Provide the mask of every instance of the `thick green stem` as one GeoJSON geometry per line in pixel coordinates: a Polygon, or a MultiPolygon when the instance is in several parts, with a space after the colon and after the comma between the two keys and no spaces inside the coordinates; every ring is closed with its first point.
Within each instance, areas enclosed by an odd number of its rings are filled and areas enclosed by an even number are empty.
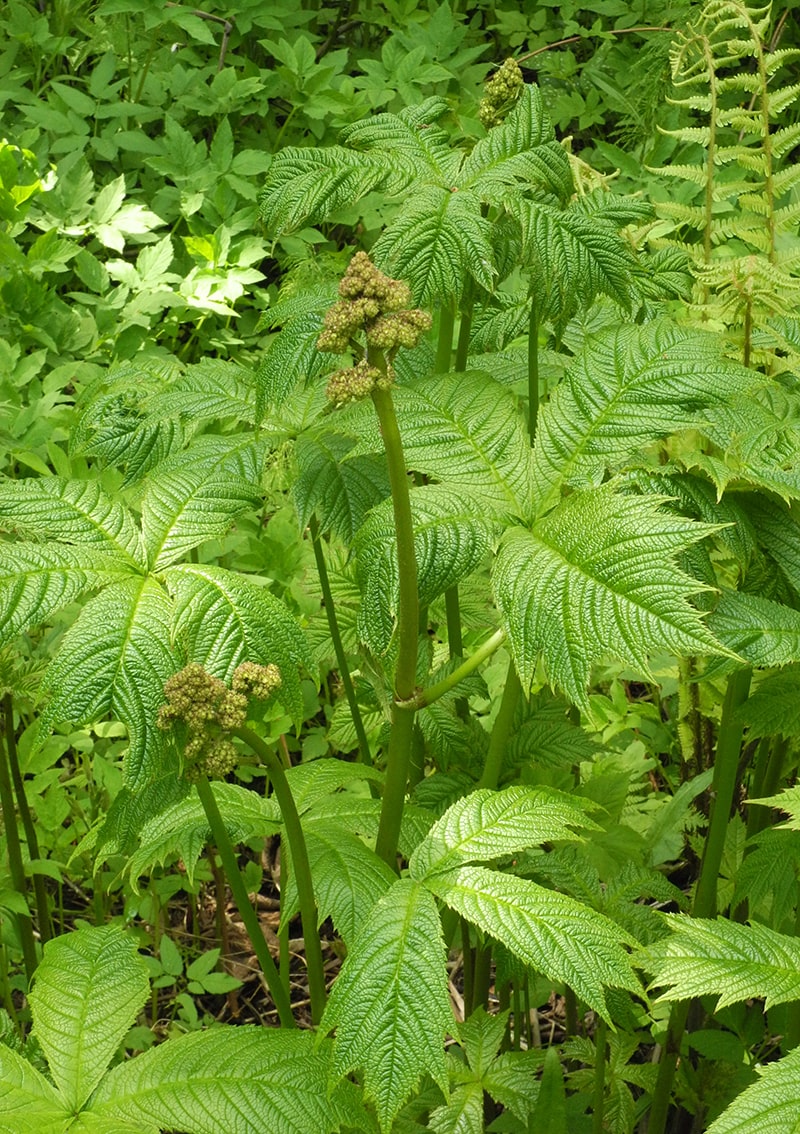
{"type": "Polygon", "coordinates": [[[449,372],[451,365],[452,343],[455,321],[455,307],[451,300],[443,304],[441,310],[434,366],[436,373],[444,373],[449,372]]]}
{"type": "MultiPolygon", "coordinates": [[[[0,744],[0,805],[12,884],[19,895],[27,900],[28,890],[17,823],[17,819],[8,756],[5,745],[0,744]]],[[[36,946],[30,913],[17,913],[16,918],[27,979],[29,983],[37,966],[36,946]]]]}
{"type": "Polygon", "coordinates": [[[445,591],[445,597],[446,619],[448,639],[448,648],[450,659],[463,656],[463,640],[462,636],[458,588],[454,585],[445,591]]]}
{"type": "Polygon", "coordinates": [[[322,956],[318,928],[318,915],[306,845],[301,822],[282,763],[272,749],[260,736],[247,726],[239,726],[231,730],[233,735],[244,741],[266,766],[272,781],[273,791],[281,812],[297,888],[304,940],[312,1019],[315,1024],[319,1022],[325,1007],[326,991],[322,956]]]}
{"type": "Polygon", "coordinates": [[[492,730],[486,759],[482,775],[478,784],[478,788],[488,788],[493,790],[497,788],[517,705],[521,692],[521,685],[512,659],[510,659],[500,706],[492,730]]]}
{"type": "Polygon", "coordinates": [[[539,353],[538,337],[539,333],[539,310],[537,297],[532,292],[530,298],[529,324],[528,331],[528,387],[529,409],[529,434],[531,445],[534,444],[540,400],[539,353]]]}
{"type": "Polygon", "coordinates": [[[368,765],[372,765],[372,758],[353,684],[339,627],[317,519],[313,515],[308,522],[323,598],[326,615],[341,679],[356,734],[361,762],[368,765]]]}
{"type": "Polygon", "coordinates": [[[501,629],[496,631],[468,658],[457,669],[435,684],[427,687],[416,694],[411,703],[417,709],[425,707],[433,703],[444,695],[477,669],[484,661],[494,653],[505,640],[505,631],[501,629]]]}
{"type": "MultiPolygon", "coordinates": [[[[756,773],[751,794],[755,798],[773,796],[777,791],[780,783],[789,742],[788,738],[776,737],[767,742],[767,755],[761,776],[759,765],[764,754],[760,746],[757,759],[756,773]]],[[[771,810],[768,806],[751,804],[748,811],[747,834],[748,839],[757,834],[769,824],[771,810]]]]}
{"type": "Polygon", "coordinates": [[[271,955],[239,869],[237,859],[210,785],[206,777],[201,777],[196,786],[211,830],[211,835],[220,857],[230,888],[278,1013],[282,1026],[295,1027],[290,1001],[271,955]]]}
{"type": "MultiPolygon", "coordinates": [[[[37,834],[28,802],[18,758],[13,716],[13,702],[11,693],[5,693],[3,700],[3,706],[7,754],[17,805],[25,834],[30,859],[37,860],[40,856],[37,834]]],[[[47,890],[43,876],[35,872],[32,877],[40,941],[44,944],[53,937],[53,931],[47,890]]]]}
{"type": "MultiPolygon", "coordinates": [[[[725,840],[738,781],[738,768],[744,727],[736,720],[737,709],[748,697],[752,673],[748,666],[736,670],[729,676],[723,704],[718,735],[712,788],[713,802],[692,912],[696,918],[713,918],[717,911],[717,887],[725,840]]],[[[675,1004],[671,1010],[666,1038],[651,1106],[647,1128],[648,1134],[664,1134],[669,1109],[673,1080],[691,1004],[689,1000],[675,1004]]]]}
{"type": "Polygon", "coordinates": [[[595,1057],[592,1123],[592,1134],[602,1134],[603,1129],[606,1061],[607,1055],[607,1022],[598,1016],[596,1025],[595,1038],[595,1057]]]}
{"type": "Polygon", "coordinates": [[[392,867],[396,868],[396,853],[403,812],[411,754],[415,708],[412,703],[415,695],[419,616],[416,557],[407,472],[401,438],[390,391],[376,387],[371,395],[378,417],[385,448],[390,479],[397,546],[399,588],[398,607],[398,652],[394,683],[395,700],[393,707],[385,786],[376,849],[377,853],[392,867]]]}

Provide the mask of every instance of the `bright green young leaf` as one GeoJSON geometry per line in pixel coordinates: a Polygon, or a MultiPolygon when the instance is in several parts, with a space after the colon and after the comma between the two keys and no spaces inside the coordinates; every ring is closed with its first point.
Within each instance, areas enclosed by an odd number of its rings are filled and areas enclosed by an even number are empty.
{"type": "MultiPolygon", "coordinates": [[[[428,604],[479,566],[490,549],[494,524],[481,505],[468,495],[440,485],[424,485],[411,489],[410,498],[418,575],[419,602],[428,604]]],[[[399,580],[395,529],[392,499],[387,499],[375,507],[356,536],[355,547],[363,598],[359,613],[359,630],[365,642],[377,653],[383,653],[389,645],[398,604],[399,580]]]]}
{"type": "Polygon", "coordinates": [[[66,635],[45,674],[41,689],[51,697],[40,714],[39,725],[41,736],[57,722],[92,723],[111,713],[127,726],[130,744],[124,772],[130,787],[140,787],[157,774],[164,736],[156,727],[156,717],[164,698],[163,685],[179,666],[170,646],[171,603],[162,588],[147,577],[113,584],[88,602],[66,635]]]}
{"type": "Polygon", "coordinates": [[[466,863],[504,858],[547,841],[574,840],[581,837],[573,828],[598,828],[566,795],[548,789],[513,786],[499,792],[482,789],[474,791],[451,806],[416,849],[409,863],[410,876],[418,882],[429,882],[434,875],[451,871],[466,863]]]}
{"type": "Polygon", "coordinates": [[[430,893],[408,880],[400,880],[376,903],[352,946],[334,986],[323,1020],[323,1028],[337,1030],[333,1070],[341,1077],[358,1068],[365,1068],[365,1094],[375,1102],[382,1132],[386,1132],[423,1073],[429,1073],[445,1092],[447,1085],[443,1040],[452,1022],[447,986],[444,946],[437,907],[430,893]]]}
{"type": "MultiPolygon", "coordinates": [[[[308,819],[303,826],[320,923],[329,916],[337,932],[350,948],[356,936],[375,904],[396,880],[396,875],[363,841],[342,826],[330,821],[308,819]]],[[[288,884],[282,892],[282,918],[286,923],[299,906],[294,872],[289,869],[288,884]]]]}
{"type": "Polygon", "coordinates": [[[320,1045],[311,1033],[252,1027],[222,1027],[175,1038],[113,1069],[100,1086],[90,1107],[97,1116],[158,1124],[163,1129],[187,1130],[195,1134],[220,1134],[221,1125],[227,1134],[264,1134],[265,1129],[276,1134],[328,1134],[346,1121],[358,1126],[359,1109],[353,1084],[345,1083],[329,1093],[331,1044],[320,1045]]]}
{"type": "Polygon", "coordinates": [[[450,1101],[431,1112],[428,1128],[436,1134],[482,1134],[484,1127],[484,1089],[480,1082],[474,1082],[460,1085],[453,1091],[450,1101]]]}
{"type": "Polygon", "coordinates": [[[718,995],[717,1011],[731,1004],[753,998],[764,998],[767,1010],[774,1004],[800,999],[800,942],[757,923],[745,925],[722,918],[711,920],[689,918],[682,915],[669,915],[672,934],[647,949],[645,966],[654,975],[653,986],[667,989],[660,1000],[684,1000],[706,995],[718,995]]]}
{"type": "Polygon", "coordinates": [[[127,556],[91,545],[72,545],[49,543],[18,543],[4,546],[0,568],[0,644],[7,642],[17,634],[46,620],[50,615],[87,591],[131,576],[136,568],[127,556]]]}
{"type": "Polygon", "coordinates": [[[477,866],[468,865],[426,878],[425,885],[459,914],[502,943],[525,963],[553,980],[564,981],[588,1004],[605,1018],[609,1018],[603,985],[635,990],[639,987],[622,944],[629,942],[626,933],[605,917],[571,898],[541,887],[527,880],[477,866]]]}
{"type": "Polygon", "coordinates": [[[46,945],[30,997],[36,1036],[47,1059],[52,1076],[67,1105],[74,1111],[83,1106],[103,1076],[111,1059],[148,995],[149,985],[146,966],[137,953],[135,942],[116,926],[75,931],[52,940],[46,945]]]}
{"type": "Polygon", "coordinates": [[[293,494],[301,526],[305,527],[313,514],[317,515],[321,531],[336,533],[349,547],[370,510],[390,495],[387,464],[383,454],[368,454],[349,460],[343,459],[354,444],[352,439],[330,430],[318,430],[299,436],[295,446],[295,457],[299,470],[293,484],[293,494]]]}
{"type": "MultiPolygon", "coordinates": [[[[148,874],[157,866],[163,866],[169,856],[176,856],[182,860],[190,886],[194,884],[194,873],[199,857],[211,838],[208,818],[194,788],[189,795],[177,801],[145,821],[140,833],[137,847],[127,860],[125,870],[134,892],[139,892],[139,876],[148,874]]],[[[214,782],[211,786],[226,829],[234,846],[252,838],[276,833],[281,827],[281,811],[272,798],[266,798],[237,784],[214,782]]]]}
{"type": "Polygon", "coordinates": [[[0,523],[5,529],[36,538],[76,544],[90,544],[114,554],[127,556],[138,562],[142,561],[140,532],[133,516],[121,502],[110,500],[97,481],[64,480],[58,477],[38,477],[0,483],[0,523]]]}
{"type": "Polygon", "coordinates": [[[800,1129],[800,1049],[795,1049],[778,1062],[771,1063],[761,1070],[761,1079],[743,1091],[717,1119],[708,1127],[707,1134],[797,1134],[800,1129]]]}
{"type": "Polygon", "coordinates": [[[0,1134],[41,1134],[45,1130],[62,1131],[71,1119],[70,1108],[50,1082],[26,1059],[5,1045],[0,1045],[0,1134]]]}
{"type": "Polygon", "coordinates": [[[726,654],[687,599],[702,588],[677,566],[675,556],[714,529],[662,510],[660,498],[623,495],[609,485],[570,496],[529,531],[518,527],[507,530],[500,545],[494,571],[494,590],[518,670],[524,685],[529,687],[539,652],[543,655],[550,677],[575,703],[586,704],[586,692],[592,663],[609,654],[648,674],[648,653],[655,651],[685,654],[726,654]]]}
{"type": "Polygon", "coordinates": [[[702,422],[704,408],[724,402],[739,392],[749,393],[766,379],[722,357],[716,337],[662,321],[643,325],[627,325],[595,335],[575,360],[566,376],[540,414],[534,450],[537,509],[540,513],[557,501],[562,485],[599,485],[607,469],[620,464],[654,439],[702,422]]]}
{"type": "Polygon", "coordinates": [[[244,660],[266,664],[275,663],[281,671],[282,684],[277,696],[294,718],[302,720],[303,704],[298,667],[311,668],[311,660],[306,642],[295,618],[290,615],[285,605],[265,588],[237,573],[208,564],[183,564],[167,571],[167,585],[175,598],[174,633],[186,646],[189,660],[201,664],[210,672],[228,682],[237,666],[244,660]]]}

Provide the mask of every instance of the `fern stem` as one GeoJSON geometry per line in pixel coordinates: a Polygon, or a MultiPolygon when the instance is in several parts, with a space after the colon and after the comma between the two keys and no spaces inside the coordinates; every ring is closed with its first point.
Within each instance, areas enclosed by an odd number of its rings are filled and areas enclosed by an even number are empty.
{"type": "Polygon", "coordinates": [[[478,788],[496,789],[498,784],[517,705],[522,689],[512,658],[509,662],[501,703],[492,730],[483,772],[478,784],[478,788]]]}
{"type": "Polygon", "coordinates": [[[295,877],[302,923],[312,1019],[315,1024],[319,1022],[325,1007],[326,993],[323,962],[318,929],[318,915],[306,845],[300,817],[281,761],[267,743],[255,732],[245,725],[231,729],[233,734],[245,742],[267,767],[272,783],[274,794],[280,808],[295,877]]]}
{"type": "Polygon", "coordinates": [[[252,906],[239,868],[234,849],[229,837],[207,777],[202,776],[196,785],[199,796],[236,905],[241,916],[279,1016],[282,1026],[291,1028],[295,1026],[290,1000],[271,955],[256,914],[252,906]]]}
{"type": "MultiPolygon", "coordinates": [[[[712,788],[713,803],[692,910],[694,917],[711,918],[717,913],[717,887],[725,840],[736,788],[743,727],[736,719],[736,711],[749,694],[752,671],[748,666],[736,670],[729,676],[723,703],[718,736],[712,788]]],[[[672,1084],[691,1005],[689,1000],[674,1005],[670,1013],[666,1039],[662,1053],[647,1126],[648,1134],[664,1134],[670,1103],[672,1084]]]]}
{"type": "Polygon", "coordinates": [[[539,311],[538,300],[531,289],[528,334],[528,392],[529,406],[528,427],[531,446],[534,444],[538,416],[540,395],[539,378],[539,348],[538,344],[539,328],[539,311]]]}
{"type": "Polygon", "coordinates": [[[604,1126],[604,1110],[605,1078],[607,1054],[607,1023],[602,1017],[598,1017],[596,1022],[595,1039],[595,1053],[593,1103],[592,1126],[592,1134],[602,1134],[604,1126]]]}
{"type": "MultiPolygon", "coordinates": [[[[17,893],[27,901],[27,885],[17,821],[7,747],[0,742],[0,807],[5,835],[9,869],[13,886],[17,893]]],[[[27,980],[30,982],[37,965],[36,947],[31,916],[27,909],[25,913],[17,912],[16,918],[27,980]]]]}
{"type": "Polygon", "coordinates": [[[328,625],[333,644],[339,672],[356,734],[361,762],[367,765],[372,765],[372,758],[362,718],[356,697],[338,622],[317,519],[313,514],[309,521],[309,527],[328,625]]]}
{"type": "Polygon", "coordinates": [[[495,632],[464,661],[458,668],[438,682],[418,692],[410,703],[416,709],[426,707],[439,699],[472,673],[505,642],[505,632],[502,628],[495,632]]]}
{"type": "MultiPolygon", "coordinates": [[[[28,802],[18,757],[13,715],[13,701],[11,693],[7,692],[3,698],[4,722],[7,754],[16,801],[26,840],[30,859],[35,860],[41,856],[34,822],[28,802]]],[[[32,878],[39,936],[43,945],[53,937],[53,930],[49,906],[49,898],[43,875],[34,871],[32,878]]]]}
{"type": "Polygon", "coordinates": [[[371,395],[378,417],[385,448],[391,488],[397,546],[399,589],[398,614],[398,651],[394,684],[395,700],[392,707],[392,719],[385,786],[376,846],[376,851],[392,868],[396,868],[396,852],[404,805],[411,754],[415,708],[419,613],[416,558],[407,473],[401,438],[390,390],[375,387],[371,395]]]}

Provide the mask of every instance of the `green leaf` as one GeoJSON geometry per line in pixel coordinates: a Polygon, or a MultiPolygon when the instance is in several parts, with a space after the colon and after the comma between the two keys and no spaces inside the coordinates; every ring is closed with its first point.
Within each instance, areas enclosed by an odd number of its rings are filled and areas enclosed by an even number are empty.
{"type": "Polygon", "coordinates": [[[175,1038],[113,1069],[101,1085],[92,1101],[92,1112],[99,1116],[154,1123],[165,1129],[190,1130],[194,1134],[219,1134],[222,1115],[226,1134],[264,1134],[265,1129],[278,1134],[327,1134],[346,1121],[357,1126],[359,1110],[352,1084],[344,1084],[329,1092],[330,1044],[320,1045],[311,1033],[251,1027],[223,1027],[175,1038]]]}
{"type": "Polygon", "coordinates": [[[0,1134],[42,1134],[45,1130],[62,1131],[71,1120],[70,1109],[51,1083],[24,1058],[3,1043],[0,1047],[0,1134]]]}
{"type": "Polygon", "coordinates": [[[800,1127],[800,1050],[796,1049],[780,1061],[770,1064],[763,1069],[761,1079],[741,1093],[727,1109],[708,1128],[707,1134],[794,1134],[800,1127]]]}
{"type": "MultiPolygon", "coordinates": [[[[420,604],[426,605],[477,568],[490,551],[494,522],[484,515],[482,506],[468,495],[440,485],[425,485],[410,489],[410,496],[420,604]]],[[[399,574],[393,504],[390,497],[374,508],[355,538],[355,550],[358,557],[357,569],[363,595],[359,616],[359,630],[364,640],[375,653],[382,653],[388,648],[399,599],[399,574]]]]}
{"type": "Polygon", "coordinates": [[[350,438],[327,429],[301,435],[297,440],[294,451],[299,471],[293,483],[293,494],[301,526],[305,527],[313,514],[317,514],[321,532],[333,531],[350,547],[358,530],[363,524],[369,510],[389,496],[390,490],[385,456],[381,454],[368,454],[349,460],[344,459],[355,442],[350,438]]]}
{"type": "Polygon", "coordinates": [[[199,363],[190,367],[170,385],[147,399],[146,408],[149,419],[182,418],[192,425],[207,420],[233,419],[239,422],[255,423],[256,415],[254,377],[252,371],[242,366],[216,359],[205,359],[199,363]]]}
{"type": "Polygon", "coordinates": [[[378,156],[359,154],[340,146],[310,148],[286,147],[274,155],[259,202],[262,221],[270,235],[278,236],[309,223],[325,219],[341,207],[355,201],[382,183],[390,172],[389,164],[378,156]]]}
{"type": "Polygon", "coordinates": [[[788,737],[800,735],[800,665],[790,665],[780,672],[764,678],[737,711],[737,719],[749,728],[748,737],[776,736],[780,735],[788,737]]]}
{"type": "Polygon", "coordinates": [[[480,788],[453,804],[437,822],[414,852],[409,863],[409,874],[415,881],[427,882],[436,874],[448,872],[470,862],[504,858],[547,841],[580,839],[572,828],[599,828],[567,796],[550,789],[514,786],[498,792],[480,788]]]}
{"type": "Polygon", "coordinates": [[[71,602],[88,590],[131,576],[134,570],[131,560],[126,556],[97,548],[93,545],[61,545],[52,543],[4,545],[0,571],[0,643],[7,642],[17,634],[46,620],[52,613],[71,602]]]}
{"type": "Polygon", "coordinates": [[[321,299],[317,310],[305,312],[287,321],[281,332],[272,338],[256,374],[256,382],[258,419],[262,418],[264,407],[279,411],[299,382],[307,383],[320,378],[333,368],[331,356],[318,351],[317,344],[323,325],[324,311],[335,301],[335,297],[326,300],[321,299]]]}
{"type": "Polygon", "coordinates": [[[459,1086],[453,1091],[450,1101],[431,1112],[428,1128],[436,1134],[482,1134],[484,1127],[484,1091],[481,1082],[473,1082],[459,1086]]]}
{"type": "Polygon", "coordinates": [[[82,1108],[104,1074],[109,1063],[148,995],[149,983],[145,963],[139,956],[134,942],[116,926],[77,930],[47,942],[30,997],[35,1034],[47,1059],[52,1076],[66,1103],[73,1112],[82,1108]]]}
{"type": "Polygon", "coordinates": [[[167,586],[175,598],[174,633],[185,642],[189,659],[200,664],[215,676],[229,682],[236,667],[244,660],[266,664],[275,663],[281,671],[282,684],[277,696],[295,719],[302,720],[303,704],[299,668],[312,669],[308,647],[296,620],[288,611],[284,604],[266,589],[244,576],[217,566],[202,564],[184,564],[167,570],[167,586]]]}
{"type": "Polygon", "coordinates": [[[759,596],[724,590],[716,607],[707,620],[708,627],[718,640],[745,659],[751,665],[764,668],[785,665],[790,662],[800,661],[800,612],[783,604],[759,596]]]}
{"type": "Polygon", "coordinates": [[[90,544],[141,563],[142,559],[140,532],[132,515],[122,503],[110,499],[96,481],[65,480],[58,477],[41,477],[21,480],[0,482],[0,516],[3,528],[36,538],[75,544],[90,544]]]}
{"type": "MultiPolygon", "coordinates": [[[[395,873],[360,839],[335,822],[308,820],[303,826],[320,923],[327,917],[331,917],[335,929],[349,947],[375,904],[397,879],[395,873]]],[[[299,906],[294,873],[290,868],[288,886],[282,891],[282,918],[286,923],[299,906]]]]}
{"type": "Polygon", "coordinates": [[[603,985],[638,990],[639,986],[622,945],[629,940],[625,932],[605,917],[568,897],[543,888],[527,880],[477,866],[466,865],[446,873],[437,873],[427,878],[424,884],[459,914],[503,944],[528,965],[554,980],[564,981],[591,1007],[606,1019],[610,1019],[603,989],[603,985]]]}
{"type": "Polygon", "coordinates": [[[646,968],[654,974],[653,987],[667,988],[659,1000],[684,1000],[706,995],[718,996],[716,1011],[734,1003],[752,998],[765,998],[765,1008],[800,998],[800,942],[757,923],[746,925],[724,919],[709,920],[688,918],[682,915],[667,915],[673,933],[648,948],[646,952],[646,968]]]}
{"type": "Polygon", "coordinates": [[[728,401],[735,393],[748,393],[766,380],[760,375],[721,357],[718,339],[713,336],[686,329],[664,321],[642,325],[627,325],[593,336],[571,366],[566,377],[540,412],[533,457],[539,513],[557,501],[562,485],[599,485],[609,467],[617,466],[657,438],[686,427],[702,426],[703,409],[728,401]]]}
{"type": "Polygon", "coordinates": [[[612,484],[570,496],[529,531],[518,527],[507,530],[500,545],[494,571],[494,590],[522,683],[529,688],[540,650],[552,681],[577,703],[588,706],[586,690],[592,664],[608,654],[649,674],[648,653],[658,651],[686,654],[726,654],[688,601],[689,594],[705,589],[677,567],[675,557],[714,528],[660,510],[661,498],[621,495],[612,484]]]}
{"type": "Polygon", "coordinates": [[[364,1068],[365,1095],[375,1102],[382,1132],[388,1131],[401,1107],[426,1071],[446,1092],[447,1080],[443,1043],[446,1032],[452,1027],[441,925],[432,895],[408,880],[400,880],[377,902],[348,954],[334,987],[323,1018],[323,1029],[337,1028],[333,1070],[341,1078],[357,1068],[364,1068]]]}
{"type": "Polygon", "coordinates": [[[40,736],[58,722],[94,723],[110,712],[128,728],[130,746],[125,765],[126,783],[135,789],[157,774],[164,736],[156,727],[156,716],[163,701],[163,686],[178,666],[170,647],[171,604],[163,590],[151,579],[139,578],[111,585],[88,602],[64,638],[43,679],[41,690],[51,696],[39,717],[40,736]]]}
{"type": "MultiPolygon", "coordinates": [[[[194,886],[194,872],[201,853],[211,838],[209,823],[196,791],[192,789],[191,793],[146,820],[141,828],[137,846],[126,862],[125,871],[135,892],[139,891],[138,879],[142,875],[148,874],[157,866],[163,866],[171,855],[178,857],[184,865],[189,885],[194,886]]],[[[281,811],[272,798],[265,799],[257,793],[235,784],[213,782],[211,786],[226,829],[234,846],[254,837],[262,838],[281,829],[281,811]]]]}

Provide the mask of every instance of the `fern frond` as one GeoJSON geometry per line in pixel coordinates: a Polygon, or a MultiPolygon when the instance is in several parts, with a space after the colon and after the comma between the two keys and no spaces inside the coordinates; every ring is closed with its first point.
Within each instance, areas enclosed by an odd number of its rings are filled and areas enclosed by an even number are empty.
{"type": "Polygon", "coordinates": [[[42,691],[51,697],[40,713],[39,729],[42,736],[57,722],[91,724],[110,712],[127,726],[130,743],[124,770],[126,783],[132,787],[142,786],[157,773],[164,736],[154,724],[163,699],[164,683],[179,667],[170,647],[171,604],[163,590],[150,578],[139,578],[110,585],[85,605],[78,618],[66,634],[42,681],[42,691]]]}
{"type": "Polygon", "coordinates": [[[336,1029],[334,1068],[340,1078],[363,1066],[366,1097],[374,1099],[382,1133],[388,1131],[401,1107],[424,1073],[429,1074],[445,1092],[448,1087],[443,1045],[445,1034],[452,1026],[441,924],[432,894],[407,879],[397,881],[375,905],[352,946],[334,986],[321,1024],[324,1030],[336,1029]]]}
{"type": "Polygon", "coordinates": [[[4,545],[0,565],[0,644],[9,641],[17,634],[44,621],[53,613],[85,592],[106,584],[119,581],[135,573],[134,565],[128,557],[89,545],[44,544],[21,543],[14,545],[4,545]]]}
{"type": "Polygon", "coordinates": [[[200,664],[210,672],[227,682],[241,661],[276,664],[281,672],[282,684],[276,696],[299,724],[302,719],[303,705],[299,668],[311,669],[311,660],[308,648],[296,620],[281,602],[266,589],[241,574],[208,564],[184,564],[169,569],[166,575],[167,585],[175,598],[174,635],[186,645],[188,659],[200,664]]]}
{"type": "Polygon", "coordinates": [[[140,532],[132,514],[121,502],[111,500],[96,481],[67,480],[59,477],[38,477],[29,479],[0,481],[0,526],[24,536],[67,543],[95,545],[117,555],[123,555],[141,565],[143,560],[140,532]]]}
{"type": "Polygon", "coordinates": [[[713,636],[687,598],[703,588],[676,566],[676,555],[715,529],[660,510],[661,499],[619,495],[612,485],[570,496],[531,529],[508,528],[500,545],[493,575],[494,590],[519,674],[526,689],[530,685],[540,650],[550,677],[577,704],[588,705],[586,692],[592,663],[609,654],[648,674],[648,653],[661,650],[679,654],[730,654],[713,636]]]}
{"type": "MultiPolygon", "coordinates": [[[[410,495],[420,603],[427,604],[476,569],[490,550],[495,525],[485,514],[480,504],[467,494],[459,494],[448,486],[424,485],[412,489],[410,495]]],[[[376,654],[386,651],[392,632],[398,603],[399,581],[395,526],[392,500],[388,498],[376,506],[356,536],[357,572],[362,587],[363,599],[359,614],[359,628],[364,640],[376,654]]]]}
{"type": "Polygon", "coordinates": [[[541,412],[534,450],[534,471],[541,512],[558,497],[563,484],[583,485],[600,483],[606,471],[658,437],[682,428],[700,425],[706,407],[727,403],[734,394],[749,393],[766,379],[722,357],[715,337],[658,321],[644,325],[626,325],[593,337],[571,366],[566,377],[541,412]]]}
{"type": "Polygon", "coordinates": [[[708,920],[667,914],[673,933],[648,948],[646,966],[654,975],[653,986],[667,988],[659,1000],[683,1000],[705,995],[718,995],[716,1012],[731,1004],[751,998],[764,998],[766,1008],[800,998],[800,942],[756,923],[745,926],[727,919],[708,920]]]}

